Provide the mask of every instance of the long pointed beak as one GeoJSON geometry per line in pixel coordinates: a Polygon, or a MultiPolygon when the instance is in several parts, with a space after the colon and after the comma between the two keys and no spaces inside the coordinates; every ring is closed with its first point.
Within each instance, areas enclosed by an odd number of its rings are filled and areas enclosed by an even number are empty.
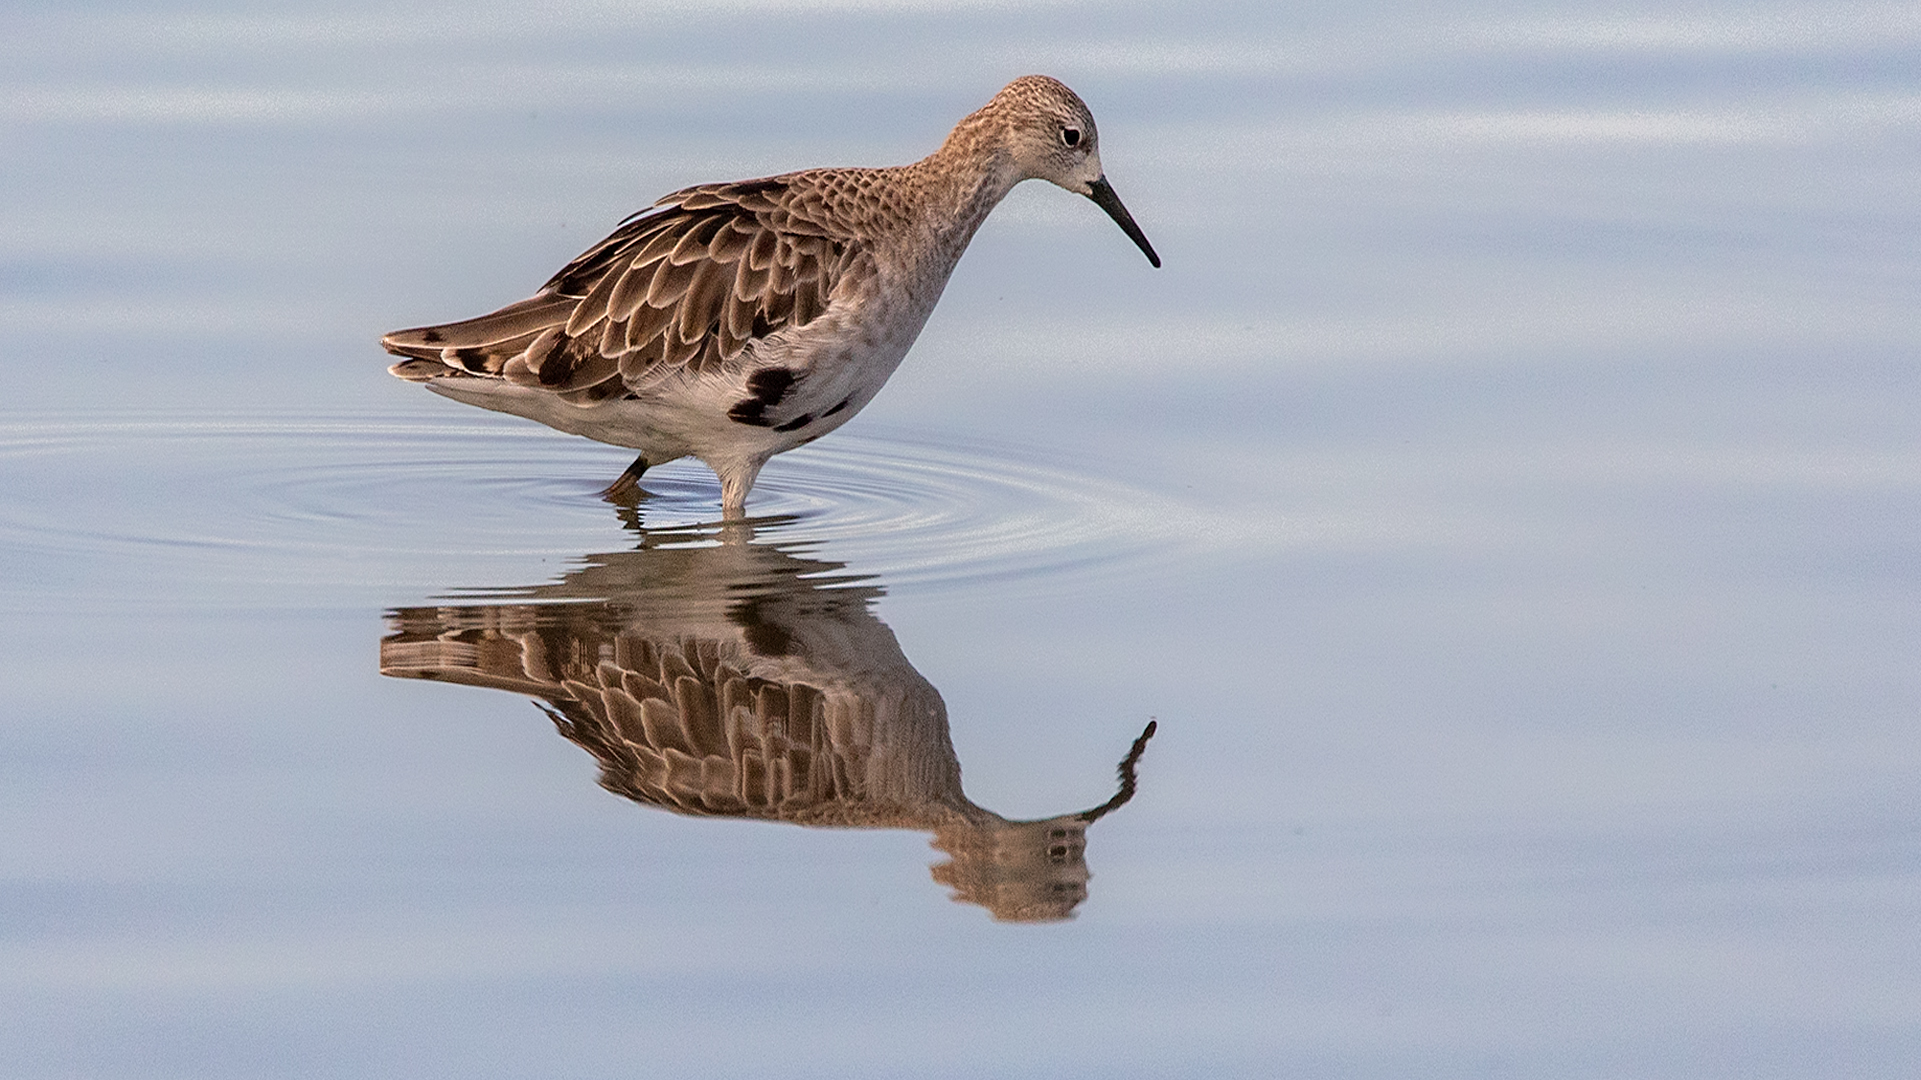
{"type": "Polygon", "coordinates": [[[1106,212],[1121,228],[1124,232],[1144,253],[1153,267],[1160,268],[1161,261],[1142,231],[1126,209],[1104,175],[1091,183],[1087,197],[1106,212]]]}
{"type": "Polygon", "coordinates": [[[1074,816],[1083,821],[1090,823],[1125,804],[1134,796],[1137,786],[1136,768],[1148,743],[1157,730],[1157,722],[1151,719],[1141,734],[1133,743],[1129,751],[1117,768],[1119,790],[1108,802],[1074,816]]]}

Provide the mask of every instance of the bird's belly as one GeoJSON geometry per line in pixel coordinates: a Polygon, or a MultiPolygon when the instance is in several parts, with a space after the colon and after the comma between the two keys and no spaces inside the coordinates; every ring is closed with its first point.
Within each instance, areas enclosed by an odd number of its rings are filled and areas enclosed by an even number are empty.
{"type": "Polygon", "coordinates": [[[657,463],[687,455],[692,450],[673,437],[674,424],[662,424],[663,414],[675,411],[650,402],[615,400],[583,407],[560,400],[555,395],[495,379],[442,378],[426,384],[430,390],[457,401],[534,420],[549,427],[611,445],[643,451],[651,462],[657,463]]]}
{"type": "MultiPolygon", "coordinates": [[[[766,456],[805,444],[841,426],[874,398],[908,353],[932,309],[931,299],[903,293],[852,306],[822,318],[782,340],[759,343],[737,387],[739,395],[710,414],[726,417],[726,426],[702,432],[721,444],[712,451],[729,457],[766,456]]],[[[709,459],[706,445],[695,445],[694,453],[709,459]]]]}

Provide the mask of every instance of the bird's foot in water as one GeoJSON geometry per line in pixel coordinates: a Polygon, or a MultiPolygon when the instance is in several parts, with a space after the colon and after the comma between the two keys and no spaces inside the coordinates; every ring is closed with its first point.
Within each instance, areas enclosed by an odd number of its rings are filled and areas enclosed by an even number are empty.
{"type": "Polygon", "coordinates": [[[618,478],[600,493],[602,499],[619,506],[630,507],[637,506],[645,493],[638,483],[648,467],[644,455],[636,458],[618,478]]]}

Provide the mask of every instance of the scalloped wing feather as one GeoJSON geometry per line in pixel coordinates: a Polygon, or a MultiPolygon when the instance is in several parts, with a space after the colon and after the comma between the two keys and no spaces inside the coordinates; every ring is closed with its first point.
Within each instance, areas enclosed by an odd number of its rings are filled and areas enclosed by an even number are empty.
{"type": "Polygon", "coordinates": [[[726,365],[754,340],[818,319],[846,271],[865,261],[847,230],[828,227],[797,175],[702,186],[668,195],[652,210],[636,215],[555,274],[536,296],[472,320],[394,332],[382,340],[389,351],[407,358],[389,370],[416,382],[446,375],[498,376],[520,385],[548,389],[578,404],[591,404],[617,394],[661,367],[705,371],[726,365]]]}

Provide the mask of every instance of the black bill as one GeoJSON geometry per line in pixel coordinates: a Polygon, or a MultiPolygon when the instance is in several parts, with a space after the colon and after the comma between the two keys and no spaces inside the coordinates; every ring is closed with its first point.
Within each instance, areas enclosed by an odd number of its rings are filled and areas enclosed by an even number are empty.
{"type": "Polygon", "coordinates": [[[1127,236],[1143,251],[1153,267],[1160,268],[1161,261],[1142,231],[1128,212],[1107,180],[1102,176],[1091,183],[1087,197],[1106,212],[1122,229],[1127,236]]]}

